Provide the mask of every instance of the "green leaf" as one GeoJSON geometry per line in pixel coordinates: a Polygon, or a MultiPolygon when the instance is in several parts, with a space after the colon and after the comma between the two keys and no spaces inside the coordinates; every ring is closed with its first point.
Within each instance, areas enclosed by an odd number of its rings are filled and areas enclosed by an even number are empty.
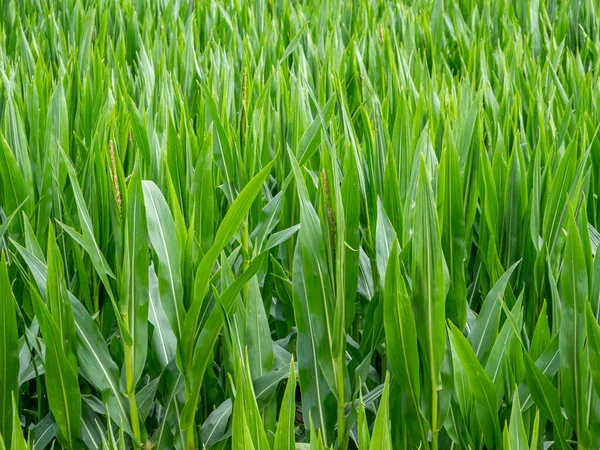
{"type": "Polygon", "coordinates": [[[233,409],[232,438],[232,450],[254,450],[255,448],[249,426],[247,420],[245,407],[247,403],[243,400],[246,394],[246,390],[244,386],[241,364],[238,361],[238,374],[236,384],[236,396],[233,409]]]}
{"type": "Polygon", "coordinates": [[[370,442],[371,442],[369,429],[362,396],[362,392],[360,395],[358,409],[358,435],[359,439],[358,446],[359,449],[370,449],[370,442]]]}
{"type": "Polygon", "coordinates": [[[391,450],[392,448],[389,413],[389,373],[386,376],[383,393],[380,402],[373,428],[373,432],[371,440],[370,448],[375,450],[391,450]]]}
{"type": "Polygon", "coordinates": [[[3,251],[0,263],[0,327],[3,331],[0,335],[0,371],[2,375],[0,381],[0,436],[4,436],[6,446],[11,447],[11,433],[13,414],[12,396],[16,394],[18,399],[19,391],[19,370],[18,333],[15,308],[15,303],[10,284],[5,255],[3,251]]]}
{"type": "Polygon", "coordinates": [[[299,44],[301,39],[307,30],[306,23],[296,34],[290,42],[286,48],[284,53],[277,63],[279,67],[287,57],[292,54],[299,44]]]}
{"type": "MultiPolygon", "coordinates": [[[[13,450],[28,450],[29,448],[25,441],[21,427],[18,408],[15,400],[14,391],[11,396],[12,410],[12,435],[10,440],[11,444],[10,449],[13,450]]],[[[2,436],[0,434],[0,447],[3,447],[2,436]]]]}
{"type": "Polygon", "coordinates": [[[124,99],[130,115],[132,119],[132,126],[133,124],[132,132],[136,145],[140,150],[143,157],[147,163],[151,162],[150,144],[148,136],[147,126],[143,117],[130,96],[126,95],[124,99]]]}
{"type": "Polygon", "coordinates": [[[378,198],[377,207],[376,240],[376,261],[380,279],[380,283],[382,288],[386,279],[386,269],[393,245],[396,238],[394,228],[387,215],[380,200],[378,198]]]}
{"type": "Polygon", "coordinates": [[[292,153],[288,152],[292,163],[300,202],[300,216],[301,228],[294,255],[293,278],[293,303],[298,331],[298,361],[300,385],[303,398],[303,412],[305,423],[310,415],[315,421],[315,426],[321,430],[324,442],[329,444],[333,430],[333,394],[336,390],[334,359],[332,351],[333,321],[332,288],[324,248],[325,243],[320,222],[316,212],[310,201],[307,188],[300,168],[292,153]]]}
{"type": "MultiPolygon", "coordinates": [[[[82,375],[105,396],[104,400],[113,419],[119,426],[122,422],[126,432],[130,433],[128,407],[120,390],[118,369],[111,357],[101,333],[96,324],[85,308],[72,294],[68,292],[72,307],[77,335],[77,361],[82,375]]],[[[27,249],[15,244],[16,247],[33,274],[39,289],[42,293],[46,291],[47,275],[47,269],[45,263],[27,249]]]]}
{"type": "Polygon", "coordinates": [[[109,279],[115,277],[99,247],[95,237],[93,225],[73,166],[66,155],[61,148],[61,153],[62,159],[65,163],[71,184],[77,208],[78,215],[83,234],[79,234],[75,229],[59,221],[56,222],[82,247],[83,247],[88,255],[110,298],[116,317],[122,337],[128,346],[131,342],[131,337],[124,323],[114,294],[109,279]]]}
{"type": "MultiPolygon", "coordinates": [[[[496,388],[499,399],[504,395],[504,371],[511,363],[509,356],[510,345],[518,338],[510,320],[506,320],[497,336],[485,365],[485,371],[494,383],[496,388]]],[[[518,331],[521,329],[523,316],[522,299],[520,295],[511,312],[519,325],[518,331]]]]}
{"type": "Polygon", "coordinates": [[[214,232],[214,219],[215,205],[213,177],[213,127],[212,123],[209,129],[205,136],[198,160],[195,167],[194,176],[192,183],[192,191],[195,197],[195,223],[199,230],[196,234],[200,236],[200,246],[203,252],[207,252],[210,248],[213,242],[214,232]]]}
{"type": "MultiPolygon", "coordinates": [[[[254,200],[261,190],[264,183],[268,177],[276,158],[269,162],[246,186],[240,193],[227,212],[218,229],[212,246],[202,259],[195,276],[193,298],[192,303],[185,317],[183,332],[184,336],[195,336],[199,325],[200,313],[204,297],[207,292],[213,268],[221,252],[233,237],[242,224],[254,200]]],[[[192,339],[186,339],[180,343],[183,367],[187,374],[193,364],[192,359],[196,357],[196,342],[192,339]]],[[[190,427],[191,423],[184,422],[184,428],[190,427]]]]}
{"type": "Polygon", "coordinates": [[[597,321],[597,320],[592,311],[590,303],[586,301],[586,320],[587,338],[588,360],[594,387],[597,393],[600,395],[600,326],[597,321]]]}
{"type": "Polygon", "coordinates": [[[500,277],[488,294],[485,299],[476,322],[469,334],[468,339],[475,352],[476,355],[484,366],[487,361],[487,359],[497,337],[501,308],[501,302],[510,277],[520,262],[516,262],[500,277]]]}
{"type": "Polygon", "coordinates": [[[386,271],[383,307],[386,344],[390,367],[395,378],[408,398],[408,406],[411,417],[407,417],[408,422],[418,423],[418,432],[424,442],[428,438],[423,418],[420,411],[421,383],[419,372],[419,357],[417,345],[417,334],[413,310],[400,269],[398,241],[395,239],[390,253],[386,271]]]}
{"type": "Polygon", "coordinates": [[[296,379],[294,362],[292,358],[290,365],[290,370],[288,380],[280,410],[278,423],[274,441],[273,450],[293,450],[295,447],[295,434],[294,429],[296,406],[295,398],[296,386],[296,379]]]}
{"type": "Polygon", "coordinates": [[[412,249],[412,272],[413,288],[412,299],[415,311],[416,327],[423,331],[418,334],[419,341],[425,353],[432,389],[437,390],[442,389],[441,370],[446,342],[445,311],[445,296],[442,252],[439,235],[439,229],[433,194],[423,158],[421,158],[413,226],[412,249]]]}
{"type": "Polygon", "coordinates": [[[533,400],[543,413],[554,425],[554,438],[559,447],[565,450],[570,448],[566,441],[562,431],[562,417],[560,405],[558,389],[544,376],[542,372],[533,362],[528,354],[524,351],[524,358],[527,377],[527,381],[533,400]]]}
{"type": "Polygon", "coordinates": [[[148,269],[148,234],[142,184],[138,170],[134,170],[127,191],[127,196],[124,237],[125,246],[123,259],[120,290],[121,312],[126,312],[126,325],[133,341],[131,346],[126,347],[125,351],[129,353],[133,369],[128,390],[133,389],[142,375],[146,361],[148,342],[148,325],[149,292],[148,269]]]}
{"type": "Polygon", "coordinates": [[[161,303],[158,285],[158,279],[154,271],[153,265],[148,268],[149,292],[149,296],[148,319],[154,328],[152,336],[152,341],[153,353],[157,358],[161,369],[164,369],[167,365],[176,355],[177,341],[161,303]]]}
{"type": "MultiPolygon", "coordinates": [[[[464,370],[469,386],[474,397],[477,414],[488,448],[502,448],[502,440],[496,404],[496,390],[494,384],[485,372],[477,358],[474,351],[465,337],[452,323],[449,324],[453,346],[453,351],[456,352],[464,370]]],[[[468,411],[463,411],[464,415],[468,411]]]]}
{"type": "Polygon", "coordinates": [[[249,354],[253,355],[249,362],[250,370],[253,379],[261,376],[272,370],[274,359],[273,346],[269,324],[262,297],[260,291],[256,275],[248,283],[247,288],[246,305],[246,344],[249,354]]]}
{"type": "Polygon", "coordinates": [[[583,352],[586,335],[585,326],[585,306],[588,293],[588,278],[582,246],[577,225],[569,208],[567,223],[567,238],[561,274],[561,288],[564,305],[560,328],[559,352],[560,358],[560,386],[561,398],[571,425],[575,429],[578,439],[585,445],[590,442],[590,437],[586,419],[586,401],[584,362],[583,352]]]}
{"type": "Polygon", "coordinates": [[[527,436],[520,407],[518,391],[519,390],[515,389],[509,425],[509,446],[510,450],[528,450],[528,443],[527,436]]]}
{"type": "Polygon", "coordinates": [[[21,204],[25,204],[28,200],[27,190],[24,179],[17,162],[3,135],[0,132],[0,173],[2,180],[4,195],[4,206],[6,213],[10,214],[17,210],[21,204]]]}
{"type": "Polygon", "coordinates": [[[150,241],[158,257],[159,263],[158,271],[160,300],[173,331],[179,341],[183,332],[183,324],[185,313],[183,302],[183,297],[181,273],[180,248],[176,233],[175,224],[167,203],[158,187],[152,181],[142,181],[146,211],[146,217],[150,241]]]}
{"type": "Polygon", "coordinates": [[[235,299],[243,287],[258,271],[264,262],[268,253],[265,252],[254,259],[245,272],[233,282],[221,296],[220,301],[221,307],[217,307],[213,308],[202,329],[196,343],[192,365],[189,377],[189,389],[191,393],[182,412],[181,425],[183,429],[188,429],[184,426],[192,426],[196,409],[198,404],[203,378],[216,342],[219,336],[220,331],[225,322],[223,311],[228,315],[231,314],[234,304],[235,299]]]}
{"type": "Polygon", "coordinates": [[[462,192],[460,168],[458,155],[454,146],[449,144],[442,153],[439,169],[439,175],[437,195],[438,215],[442,232],[441,238],[443,251],[448,267],[450,278],[450,284],[446,302],[446,315],[460,329],[464,328],[467,316],[466,287],[464,269],[464,261],[466,257],[465,227],[464,220],[464,206],[462,198],[462,192]]]}
{"type": "Polygon", "coordinates": [[[81,396],[77,373],[77,367],[72,364],[65,352],[60,331],[52,315],[35,290],[32,289],[34,307],[46,348],[44,364],[45,371],[46,387],[51,412],[58,429],[58,437],[61,444],[69,448],[77,448],[81,446],[81,421],[82,411],[81,396]]]}
{"type": "Polygon", "coordinates": [[[66,356],[71,360],[72,364],[76,367],[75,353],[76,351],[76,333],[72,308],[64,282],[64,276],[63,259],[57,244],[53,226],[49,223],[48,232],[47,271],[46,300],[49,310],[56,322],[60,332],[60,337],[62,341],[66,356]]]}
{"type": "Polygon", "coordinates": [[[251,380],[251,376],[249,371],[248,354],[247,351],[245,357],[243,384],[237,386],[237,392],[244,390],[243,396],[244,408],[244,413],[246,421],[253,443],[255,449],[260,450],[270,450],[270,448],[265,431],[263,421],[258,406],[256,397],[251,380]]]}

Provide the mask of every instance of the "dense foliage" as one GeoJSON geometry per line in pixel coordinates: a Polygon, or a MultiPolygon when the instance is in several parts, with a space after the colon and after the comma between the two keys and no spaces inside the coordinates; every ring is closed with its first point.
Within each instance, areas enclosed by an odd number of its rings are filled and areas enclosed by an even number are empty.
{"type": "Polygon", "coordinates": [[[367,0],[2,0],[0,16],[0,448],[202,448],[244,450],[335,449],[559,449],[600,447],[600,197],[600,4],[594,0],[424,0],[400,2],[367,0]]]}

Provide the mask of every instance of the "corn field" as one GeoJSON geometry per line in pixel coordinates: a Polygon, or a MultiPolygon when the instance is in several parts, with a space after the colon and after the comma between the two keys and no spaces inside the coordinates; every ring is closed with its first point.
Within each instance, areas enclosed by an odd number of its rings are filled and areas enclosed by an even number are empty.
{"type": "Polygon", "coordinates": [[[355,450],[531,450],[600,449],[600,36],[600,2],[590,0],[0,0],[0,449],[355,450]]]}

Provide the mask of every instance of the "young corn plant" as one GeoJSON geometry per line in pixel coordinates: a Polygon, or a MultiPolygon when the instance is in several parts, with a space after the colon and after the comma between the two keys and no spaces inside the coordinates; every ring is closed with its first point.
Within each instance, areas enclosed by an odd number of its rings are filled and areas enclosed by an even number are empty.
{"type": "Polygon", "coordinates": [[[600,107],[600,8],[594,0],[417,0],[413,1],[161,0],[5,0],[0,3],[0,449],[363,450],[412,449],[535,450],[600,449],[600,107]]]}

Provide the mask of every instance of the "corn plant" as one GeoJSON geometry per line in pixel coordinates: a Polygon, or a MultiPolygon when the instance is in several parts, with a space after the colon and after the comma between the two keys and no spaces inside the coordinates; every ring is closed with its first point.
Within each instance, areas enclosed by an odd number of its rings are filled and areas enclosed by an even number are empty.
{"type": "Polygon", "coordinates": [[[595,0],[356,0],[3,0],[0,11],[0,449],[102,448],[274,450],[465,449],[600,449],[600,125],[600,6],[595,0]]]}

